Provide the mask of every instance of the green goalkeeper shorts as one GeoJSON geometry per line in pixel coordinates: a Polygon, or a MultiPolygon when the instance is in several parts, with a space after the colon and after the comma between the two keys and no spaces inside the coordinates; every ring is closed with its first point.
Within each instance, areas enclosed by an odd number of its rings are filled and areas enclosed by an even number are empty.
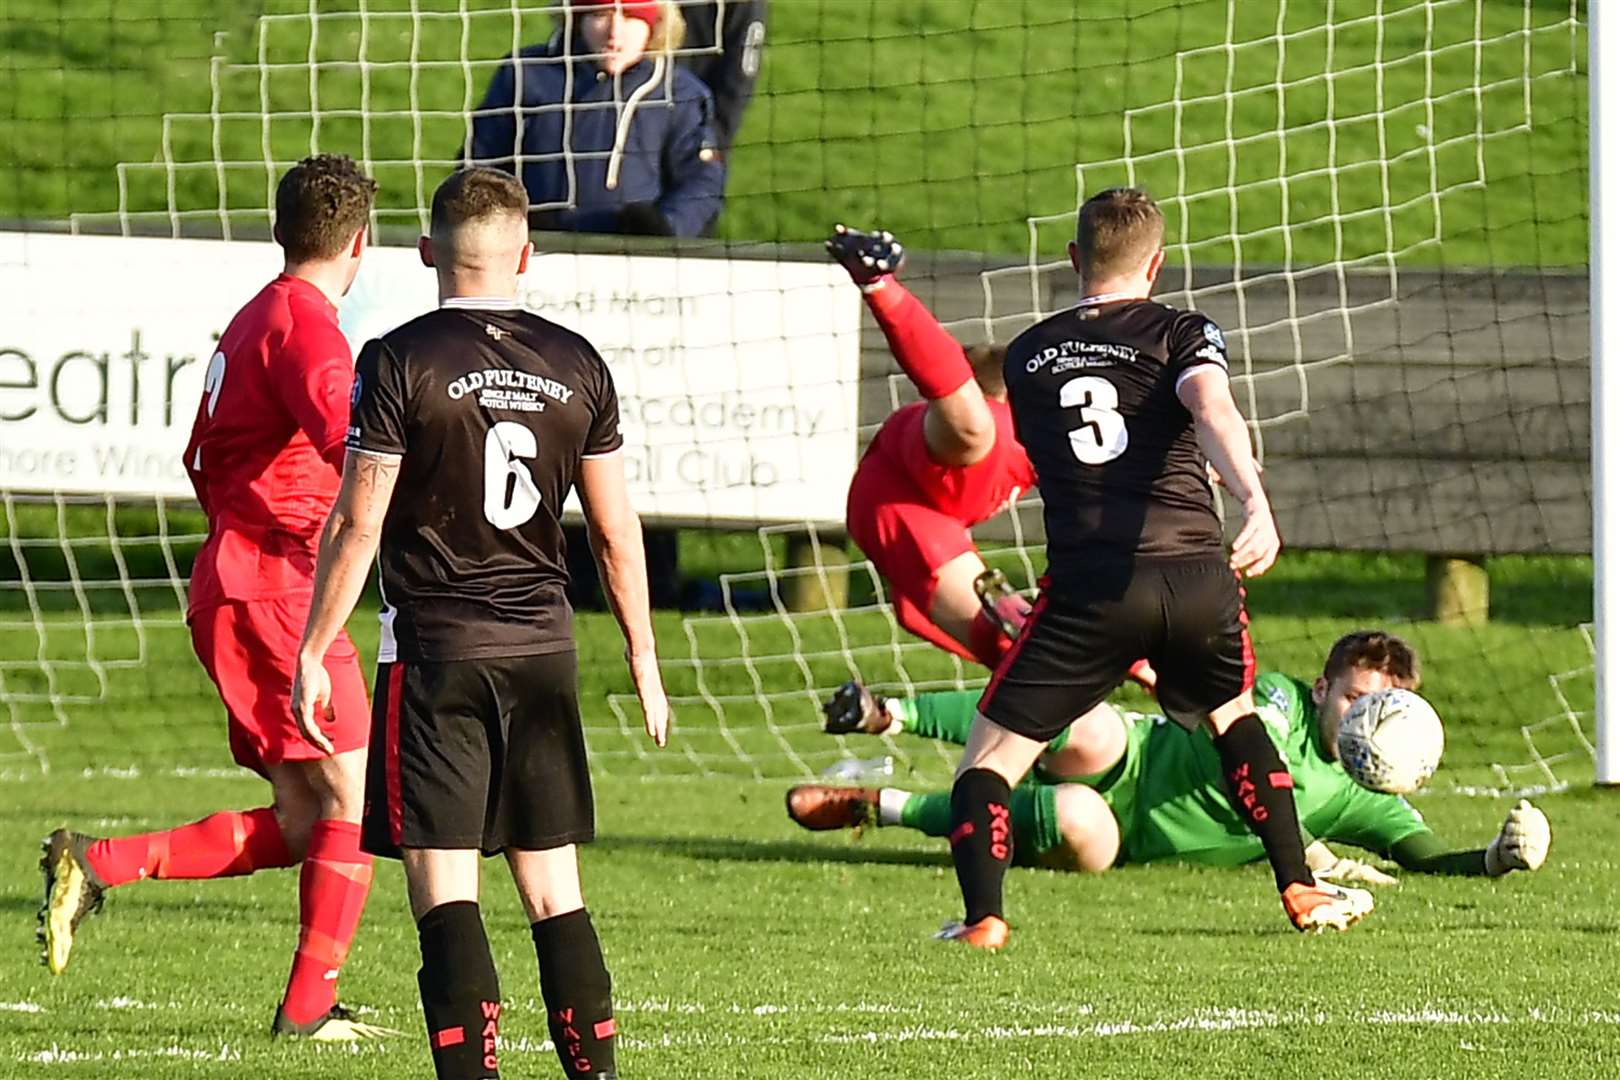
{"type": "Polygon", "coordinates": [[[1234,812],[1222,778],[1218,754],[1206,732],[1188,730],[1155,717],[1127,713],[1127,740],[1123,755],[1112,769],[1098,777],[1066,778],[1042,775],[1045,783],[1083,783],[1097,791],[1112,810],[1121,840],[1115,865],[1173,859],[1208,865],[1233,866],[1249,862],[1264,854],[1259,842],[1234,812]]]}

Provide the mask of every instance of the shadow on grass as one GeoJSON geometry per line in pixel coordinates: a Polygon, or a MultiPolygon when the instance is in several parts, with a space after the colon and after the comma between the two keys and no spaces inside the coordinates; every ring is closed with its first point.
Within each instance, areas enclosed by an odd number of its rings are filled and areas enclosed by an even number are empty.
{"type": "Polygon", "coordinates": [[[944,853],[903,849],[886,849],[863,845],[834,846],[795,841],[780,841],[701,837],[678,837],[643,835],[600,836],[592,845],[595,849],[613,852],[640,852],[676,856],[697,860],[753,863],[781,862],[924,866],[935,867],[950,865],[944,853]]]}

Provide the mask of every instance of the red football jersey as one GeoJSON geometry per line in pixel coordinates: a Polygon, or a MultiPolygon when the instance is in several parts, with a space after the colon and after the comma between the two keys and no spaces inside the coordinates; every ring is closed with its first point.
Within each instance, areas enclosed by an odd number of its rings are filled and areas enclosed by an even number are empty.
{"type": "Polygon", "coordinates": [[[994,447],[984,459],[970,466],[942,465],[929,456],[923,428],[927,402],[917,402],[901,407],[883,424],[867,451],[859,468],[886,468],[906,475],[926,504],[970,527],[995,515],[1022,492],[1035,486],[1035,474],[1024,449],[1015,436],[1011,411],[1005,402],[987,400],[997,427],[994,447]]]}
{"type": "Polygon", "coordinates": [[[283,274],[266,286],[231,321],[210,361],[202,397],[185,454],[185,466],[208,520],[208,536],[197,556],[190,584],[189,611],[233,600],[257,600],[312,589],[319,532],[338,493],[353,381],[353,360],[349,344],[339,329],[336,308],[314,284],[283,274]]]}

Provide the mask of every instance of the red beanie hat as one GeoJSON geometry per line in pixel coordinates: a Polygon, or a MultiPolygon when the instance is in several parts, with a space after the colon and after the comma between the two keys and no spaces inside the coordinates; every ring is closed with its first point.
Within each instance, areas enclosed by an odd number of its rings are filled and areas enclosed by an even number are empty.
{"type": "Polygon", "coordinates": [[[624,17],[638,19],[646,23],[651,27],[657,27],[661,13],[661,3],[657,0],[573,0],[573,7],[587,9],[616,7],[624,17]]]}

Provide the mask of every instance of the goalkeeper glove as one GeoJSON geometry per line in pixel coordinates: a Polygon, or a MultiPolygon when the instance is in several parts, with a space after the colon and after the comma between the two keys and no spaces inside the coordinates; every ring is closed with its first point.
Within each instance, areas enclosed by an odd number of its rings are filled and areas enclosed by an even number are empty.
{"type": "Polygon", "coordinates": [[[1520,800],[1510,811],[1498,836],[1492,840],[1485,853],[1486,871],[1492,876],[1499,876],[1516,869],[1538,870],[1545,862],[1550,844],[1550,825],[1544,813],[1526,800],[1520,800]]]}
{"type": "Polygon", "coordinates": [[[1379,886],[1398,886],[1400,883],[1398,879],[1370,864],[1346,857],[1340,857],[1326,867],[1313,873],[1317,881],[1328,881],[1379,886]]]}
{"type": "Polygon", "coordinates": [[[1398,880],[1373,866],[1350,858],[1341,857],[1320,840],[1313,840],[1305,848],[1306,863],[1317,881],[1337,881],[1376,885],[1399,885],[1398,880]]]}
{"type": "Polygon", "coordinates": [[[830,256],[848,272],[853,282],[865,290],[877,288],[901,268],[905,260],[904,248],[889,231],[870,233],[849,229],[839,223],[825,245],[830,256]]]}

